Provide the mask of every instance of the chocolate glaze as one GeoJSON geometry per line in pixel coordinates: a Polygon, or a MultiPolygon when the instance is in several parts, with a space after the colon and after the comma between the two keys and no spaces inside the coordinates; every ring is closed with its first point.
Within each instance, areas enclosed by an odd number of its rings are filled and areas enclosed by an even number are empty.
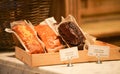
{"type": "Polygon", "coordinates": [[[69,22],[65,22],[59,25],[61,26],[58,27],[58,31],[59,33],[62,37],[67,43],[70,47],[74,46],[78,46],[78,48],[82,49],[83,47],[85,38],[83,34],[76,24],[70,21],[69,22]]]}

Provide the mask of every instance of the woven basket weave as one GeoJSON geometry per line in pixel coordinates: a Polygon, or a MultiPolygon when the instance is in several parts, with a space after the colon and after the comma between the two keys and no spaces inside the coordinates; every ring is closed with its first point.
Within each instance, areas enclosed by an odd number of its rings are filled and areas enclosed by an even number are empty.
{"type": "Polygon", "coordinates": [[[0,3],[0,49],[4,49],[8,48],[8,49],[14,46],[15,44],[14,40],[13,39],[12,34],[9,34],[4,31],[4,30],[6,27],[10,27],[10,22],[18,20],[24,20],[24,19],[28,20],[32,22],[32,24],[36,25],[40,22],[42,21],[49,16],[49,12],[51,3],[51,0],[1,0],[0,3]]]}

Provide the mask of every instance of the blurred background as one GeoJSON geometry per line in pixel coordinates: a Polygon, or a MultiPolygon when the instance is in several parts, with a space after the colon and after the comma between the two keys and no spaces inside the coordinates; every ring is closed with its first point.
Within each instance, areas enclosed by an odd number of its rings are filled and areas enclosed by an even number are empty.
{"type": "Polygon", "coordinates": [[[94,36],[99,40],[107,42],[115,45],[120,46],[120,4],[120,0],[0,0],[0,51],[10,51],[14,50],[14,46],[16,45],[20,45],[19,41],[16,38],[13,34],[6,33],[4,30],[6,27],[10,27],[10,22],[18,20],[25,20],[23,19],[30,20],[34,26],[35,25],[36,25],[45,19],[49,17],[50,17],[54,16],[57,21],[60,22],[61,20],[61,16],[63,16],[65,17],[69,15],[70,14],[74,16],[79,24],[80,27],[87,33],[94,36]]]}

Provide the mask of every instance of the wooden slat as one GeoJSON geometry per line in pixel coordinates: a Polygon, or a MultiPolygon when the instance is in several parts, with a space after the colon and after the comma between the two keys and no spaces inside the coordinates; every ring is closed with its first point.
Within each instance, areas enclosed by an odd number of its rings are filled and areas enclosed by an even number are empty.
{"type": "Polygon", "coordinates": [[[82,9],[82,13],[81,10],[79,12],[80,14],[81,12],[83,16],[88,16],[96,15],[100,14],[98,15],[102,14],[106,14],[115,13],[120,13],[120,8],[119,10],[120,6],[115,7],[113,6],[101,6],[103,7],[96,8],[86,9],[82,9]]]}
{"type": "MultiPolygon", "coordinates": [[[[120,8],[119,10],[120,6],[119,3],[120,1],[118,0],[85,0],[87,1],[86,4],[87,7],[83,8],[82,9],[82,15],[86,16],[90,15],[88,16],[92,15],[90,16],[94,15],[103,14],[116,13],[120,13],[120,8]]],[[[81,11],[79,11],[80,12],[81,14],[81,11]]]]}
{"type": "Polygon", "coordinates": [[[16,58],[17,58],[22,61],[26,64],[29,64],[27,65],[32,66],[32,61],[31,57],[32,59],[31,54],[29,54],[25,51],[22,49],[18,47],[15,47],[16,51],[15,49],[15,54],[16,58]]]}
{"type": "Polygon", "coordinates": [[[81,16],[81,4],[80,0],[65,0],[65,14],[67,17],[70,13],[73,17],[74,16],[77,21],[80,26],[81,24],[81,17],[78,16],[81,16]],[[79,13],[79,11],[80,11],[80,12],[79,13]]]}

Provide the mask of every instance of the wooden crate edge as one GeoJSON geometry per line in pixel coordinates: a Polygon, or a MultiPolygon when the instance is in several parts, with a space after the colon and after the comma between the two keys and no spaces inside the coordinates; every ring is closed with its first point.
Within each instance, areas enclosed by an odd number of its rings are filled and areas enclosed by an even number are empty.
{"type": "MultiPolygon", "coordinates": [[[[15,47],[15,52],[16,58],[20,59],[21,61],[27,64],[32,67],[40,66],[55,65],[60,64],[64,64],[68,62],[66,61],[60,61],[60,56],[58,52],[57,53],[53,53],[39,54],[29,54],[22,49],[18,47],[15,47]],[[41,59],[38,59],[39,58],[41,59]]],[[[120,47],[112,45],[113,44],[109,44],[104,42],[98,41],[98,45],[100,42],[101,46],[102,44],[105,45],[103,44],[110,46],[110,56],[108,57],[101,57],[101,60],[104,61],[105,61],[120,60],[120,47]]],[[[78,63],[83,62],[81,63],[86,62],[93,62],[97,61],[97,58],[92,56],[88,56],[88,50],[81,50],[83,51],[78,51],[79,53],[79,58],[78,59],[74,59],[73,58],[72,63],[78,63]]]]}
{"type": "Polygon", "coordinates": [[[31,55],[30,55],[27,53],[22,49],[16,46],[15,47],[15,54],[16,58],[23,62],[23,63],[28,65],[31,66],[32,66],[32,62],[31,59],[32,61],[31,55]]]}

